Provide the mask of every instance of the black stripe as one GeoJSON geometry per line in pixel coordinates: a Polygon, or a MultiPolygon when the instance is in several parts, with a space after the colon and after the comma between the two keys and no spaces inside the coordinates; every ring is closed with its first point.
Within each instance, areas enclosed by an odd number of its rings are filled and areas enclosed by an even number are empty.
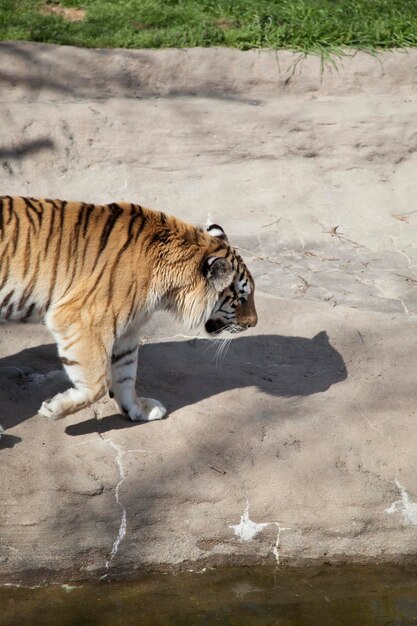
{"type": "Polygon", "coordinates": [[[103,251],[106,246],[108,240],[116,222],[119,217],[123,211],[117,204],[114,203],[107,206],[111,209],[111,215],[107,219],[101,235],[100,244],[98,255],[95,262],[97,262],[99,256],[103,251]]]}
{"type": "MultiPolygon", "coordinates": [[[[79,254],[75,255],[75,262],[73,265],[73,269],[71,278],[68,283],[67,287],[63,295],[67,295],[66,294],[72,287],[75,276],[77,271],[78,266],[79,254]]],[[[69,262],[68,265],[69,267],[69,262]]]]}
{"type": "Polygon", "coordinates": [[[15,233],[14,231],[15,236],[13,240],[13,254],[15,254],[17,248],[20,231],[20,220],[17,214],[17,213],[14,212],[14,214],[16,222],[15,229],[15,233]]]}
{"type": "Polygon", "coordinates": [[[221,309],[225,303],[229,300],[230,300],[230,297],[229,296],[225,296],[219,306],[218,309],[221,309]]]}
{"type": "Polygon", "coordinates": [[[3,251],[0,257],[0,268],[2,267],[3,261],[4,258],[7,253],[8,249],[8,243],[7,241],[4,247],[3,251]]]}
{"type": "Polygon", "coordinates": [[[114,262],[112,267],[110,271],[110,281],[108,289],[107,307],[109,305],[112,299],[115,276],[115,271],[120,260],[123,254],[129,246],[131,242],[131,238],[128,238],[123,246],[119,251],[114,262]]]}
{"type": "Polygon", "coordinates": [[[6,197],[9,201],[9,212],[8,219],[6,225],[8,225],[11,221],[13,213],[14,203],[13,198],[10,196],[4,196],[5,199],[6,197]]]}
{"type": "Polygon", "coordinates": [[[68,366],[79,365],[79,362],[78,362],[74,360],[70,360],[64,357],[61,357],[61,361],[63,365],[68,366]]]}
{"type": "Polygon", "coordinates": [[[31,295],[34,289],[36,282],[39,266],[39,258],[38,256],[36,263],[35,269],[31,279],[29,283],[25,289],[20,299],[18,306],[19,311],[24,306],[31,295]]]}
{"type": "Polygon", "coordinates": [[[142,229],[144,224],[143,211],[141,206],[132,204],[130,206],[130,215],[129,226],[127,232],[129,237],[133,237],[133,226],[136,221],[141,218],[143,219],[136,233],[135,241],[137,241],[139,235],[142,229]]]}
{"type": "Polygon", "coordinates": [[[132,359],[128,361],[124,361],[124,362],[119,364],[119,367],[124,367],[135,363],[135,359],[132,359]]]}
{"type": "Polygon", "coordinates": [[[80,227],[83,220],[85,207],[86,206],[85,203],[81,203],[79,209],[77,221],[75,225],[75,229],[77,232],[80,227]]]}
{"type": "Polygon", "coordinates": [[[0,290],[4,287],[8,279],[9,275],[10,266],[10,262],[9,258],[7,258],[5,263],[6,265],[5,273],[4,274],[2,280],[0,284],[0,290]]]}
{"type": "Polygon", "coordinates": [[[67,205],[67,202],[65,201],[61,201],[61,205],[60,208],[61,212],[60,217],[60,224],[62,230],[64,223],[65,213],[67,205]]]}
{"type": "Polygon", "coordinates": [[[167,217],[165,213],[160,212],[160,221],[163,227],[166,227],[167,223],[167,217]]]}
{"type": "Polygon", "coordinates": [[[23,322],[26,322],[30,317],[34,309],[35,305],[35,303],[32,303],[29,307],[26,313],[22,319],[23,322]]]}
{"type": "Polygon", "coordinates": [[[0,305],[0,309],[1,309],[8,304],[14,292],[14,289],[7,294],[3,300],[0,305]]]}
{"type": "MultiPolygon", "coordinates": [[[[137,290],[137,283],[135,283],[135,291],[133,296],[128,316],[126,322],[129,322],[134,310],[136,302],[137,290]]],[[[130,290],[129,288],[129,292],[130,294],[130,290]]]]}
{"type": "Polygon", "coordinates": [[[42,211],[41,207],[39,210],[28,198],[23,198],[24,202],[25,202],[27,207],[31,208],[35,213],[37,216],[39,222],[39,226],[41,226],[42,220],[42,211]]]}
{"type": "Polygon", "coordinates": [[[26,214],[26,215],[34,231],[36,228],[35,223],[31,215],[28,207],[27,206],[25,210],[26,214]]]}
{"type": "Polygon", "coordinates": [[[117,315],[114,314],[114,310],[113,313],[112,325],[113,329],[113,336],[116,337],[117,331],[117,326],[118,322],[117,315]]]}
{"type": "Polygon", "coordinates": [[[90,237],[85,238],[85,242],[81,260],[81,268],[84,268],[85,259],[89,243],[90,239],[90,237]]]}
{"type": "Polygon", "coordinates": [[[48,310],[52,300],[53,295],[55,288],[59,265],[59,261],[61,253],[62,242],[63,236],[63,229],[65,214],[67,203],[66,201],[61,201],[59,208],[60,212],[60,221],[59,238],[57,242],[53,264],[53,275],[51,281],[47,304],[46,305],[46,311],[48,310]]]}
{"type": "Polygon", "coordinates": [[[153,243],[158,243],[164,245],[170,245],[172,238],[172,233],[168,230],[162,230],[155,233],[151,236],[150,241],[147,248],[152,247],[153,243]]]}
{"type": "MultiPolygon", "coordinates": [[[[74,235],[71,239],[71,253],[67,256],[72,257],[77,250],[79,241],[79,237],[81,225],[84,217],[84,210],[86,204],[82,203],[79,209],[77,221],[74,227],[74,235]]],[[[70,261],[68,259],[68,266],[70,261]]]]}
{"type": "Polygon", "coordinates": [[[13,303],[11,304],[10,304],[7,310],[5,317],[6,320],[9,319],[10,316],[13,310],[13,305],[14,307],[13,303]]]}
{"type": "Polygon", "coordinates": [[[86,209],[83,227],[83,236],[85,239],[87,231],[87,230],[89,223],[91,214],[94,210],[94,206],[90,204],[88,204],[86,209]]]}
{"type": "Polygon", "coordinates": [[[30,260],[31,254],[31,239],[29,230],[28,229],[25,248],[24,255],[24,260],[23,277],[25,277],[29,269],[30,260]]]}
{"type": "Polygon", "coordinates": [[[146,222],[146,220],[143,214],[141,207],[139,207],[141,212],[142,221],[139,226],[136,232],[135,237],[135,242],[137,242],[139,237],[143,230],[145,226],[146,222]]]}
{"type": "Polygon", "coordinates": [[[132,232],[133,226],[136,221],[136,220],[141,218],[141,215],[137,213],[133,213],[135,214],[132,214],[130,220],[129,219],[128,234],[128,238],[132,238],[132,232]]]}
{"type": "Polygon", "coordinates": [[[136,345],[133,349],[127,350],[124,352],[117,355],[116,354],[112,354],[111,361],[112,364],[115,363],[120,360],[126,356],[127,356],[134,353],[137,350],[137,346],[136,345]]]}
{"type": "Polygon", "coordinates": [[[134,380],[134,378],[130,376],[126,376],[126,377],[121,378],[123,379],[119,379],[118,378],[117,383],[121,384],[126,381],[129,380],[135,381],[134,380]]]}
{"type": "Polygon", "coordinates": [[[45,201],[49,203],[53,206],[55,210],[59,210],[60,206],[60,201],[58,201],[58,205],[54,200],[49,199],[45,199],[45,201]]]}
{"type": "Polygon", "coordinates": [[[44,258],[46,258],[50,243],[54,230],[55,217],[56,205],[50,201],[48,202],[51,202],[54,208],[53,209],[51,213],[49,231],[46,239],[45,246],[44,254],[44,258]]]}
{"type": "Polygon", "coordinates": [[[107,267],[107,263],[105,263],[93,286],[92,287],[86,295],[85,298],[85,300],[87,300],[91,294],[95,291],[97,286],[102,278],[105,271],[107,267]]]}

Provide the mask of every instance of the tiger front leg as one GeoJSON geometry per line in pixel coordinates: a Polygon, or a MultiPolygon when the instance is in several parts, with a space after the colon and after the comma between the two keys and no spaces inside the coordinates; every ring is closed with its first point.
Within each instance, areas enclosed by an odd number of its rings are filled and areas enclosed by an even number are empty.
{"type": "Polygon", "coordinates": [[[109,394],[116,402],[122,414],[128,417],[133,421],[152,421],[162,419],[166,413],[166,409],[161,403],[156,400],[149,398],[137,397],[135,389],[137,366],[138,338],[135,332],[131,331],[115,342],[111,362],[111,368],[112,382],[109,394]]]}

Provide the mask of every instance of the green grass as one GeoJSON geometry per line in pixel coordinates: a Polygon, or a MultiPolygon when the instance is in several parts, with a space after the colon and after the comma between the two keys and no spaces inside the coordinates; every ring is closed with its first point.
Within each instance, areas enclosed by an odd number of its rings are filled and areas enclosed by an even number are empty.
{"type": "Polygon", "coordinates": [[[90,47],[154,48],[208,46],[228,46],[243,49],[255,48],[290,49],[305,53],[311,52],[326,56],[331,53],[340,53],[345,47],[375,51],[381,49],[412,47],[417,45],[417,0],[78,0],[0,0],[0,40],[25,40],[90,47]],[[45,15],[40,11],[44,6],[79,7],[86,10],[86,18],[80,22],[70,22],[57,15],[45,15]]]}

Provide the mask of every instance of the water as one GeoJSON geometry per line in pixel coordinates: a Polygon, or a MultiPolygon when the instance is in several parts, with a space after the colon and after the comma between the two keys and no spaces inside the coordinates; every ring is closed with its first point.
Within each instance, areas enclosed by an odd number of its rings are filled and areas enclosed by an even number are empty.
{"type": "Polygon", "coordinates": [[[55,585],[31,589],[10,587],[0,587],[0,626],[7,626],[252,626],[320,626],[417,625],[417,567],[329,567],[318,569],[280,569],[252,568],[225,569],[203,573],[161,574],[144,576],[134,582],[89,584],[70,586],[55,585]]]}

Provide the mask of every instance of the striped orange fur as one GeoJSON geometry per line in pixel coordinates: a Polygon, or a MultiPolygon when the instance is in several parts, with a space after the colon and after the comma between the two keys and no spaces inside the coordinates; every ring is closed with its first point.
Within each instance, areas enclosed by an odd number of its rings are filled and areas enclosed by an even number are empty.
{"type": "Polygon", "coordinates": [[[86,407],[110,390],[121,411],[133,420],[149,420],[162,418],[166,409],[156,400],[137,397],[135,390],[139,326],[157,309],[169,310],[191,328],[204,323],[209,334],[224,331],[237,332],[257,323],[253,279],[239,255],[231,248],[221,227],[211,224],[207,232],[160,212],[129,203],[100,205],[54,200],[4,196],[0,198],[0,321],[44,321],[54,336],[63,365],[74,387],[43,403],[39,411],[44,416],[54,419],[86,407]]]}

